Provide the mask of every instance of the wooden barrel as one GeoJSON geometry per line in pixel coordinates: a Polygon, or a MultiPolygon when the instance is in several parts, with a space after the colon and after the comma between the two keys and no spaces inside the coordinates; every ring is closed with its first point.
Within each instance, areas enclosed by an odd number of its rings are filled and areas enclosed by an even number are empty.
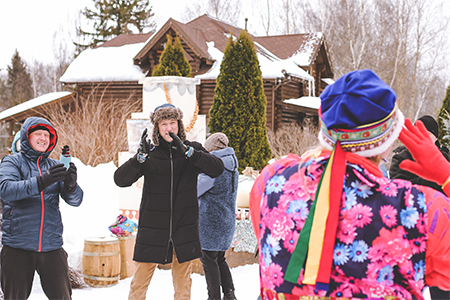
{"type": "Polygon", "coordinates": [[[107,287],[112,286],[118,283],[119,279],[121,259],[120,258],[120,251],[119,242],[116,237],[98,237],[96,238],[89,238],[85,240],[83,255],[83,269],[84,281],[89,285],[93,287],[107,287]]]}

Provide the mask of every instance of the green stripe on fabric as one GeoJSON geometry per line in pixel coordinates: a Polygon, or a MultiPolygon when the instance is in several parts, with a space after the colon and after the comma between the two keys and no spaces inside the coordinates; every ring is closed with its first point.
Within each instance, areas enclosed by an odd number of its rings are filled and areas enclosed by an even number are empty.
{"type": "Polygon", "coordinates": [[[308,246],[310,238],[311,230],[315,212],[317,200],[319,195],[324,175],[329,162],[329,159],[326,164],[318,185],[317,192],[306,221],[301,231],[295,248],[290,260],[284,276],[285,281],[297,284],[300,274],[302,268],[305,262],[308,250],[308,246]]]}

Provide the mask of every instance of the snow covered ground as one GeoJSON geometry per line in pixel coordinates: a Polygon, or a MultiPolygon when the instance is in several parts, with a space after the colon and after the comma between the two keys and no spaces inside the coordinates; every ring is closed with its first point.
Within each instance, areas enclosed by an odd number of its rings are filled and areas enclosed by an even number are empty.
{"type": "MultiPolygon", "coordinates": [[[[236,296],[238,300],[256,300],[258,296],[259,285],[258,266],[257,264],[235,267],[231,269],[236,292],[236,296]]],[[[117,285],[105,288],[96,288],[74,289],[72,296],[73,300],[101,300],[106,299],[110,300],[121,299],[127,299],[128,295],[131,277],[120,281],[117,285]]],[[[171,270],[161,270],[157,268],[147,293],[147,299],[153,299],[168,300],[173,299],[173,291],[171,270]]],[[[192,281],[191,300],[197,300],[208,299],[207,295],[206,282],[204,276],[195,273],[191,275],[192,281]]],[[[47,299],[41,288],[38,277],[35,277],[32,293],[29,300],[42,300],[47,299]]]]}

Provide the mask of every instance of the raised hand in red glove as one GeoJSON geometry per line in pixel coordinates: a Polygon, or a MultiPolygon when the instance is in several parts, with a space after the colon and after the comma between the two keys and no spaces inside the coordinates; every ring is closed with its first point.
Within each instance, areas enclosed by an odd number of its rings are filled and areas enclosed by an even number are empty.
{"type": "Polygon", "coordinates": [[[399,167],[405,170],[415,174],[423,178],[441,185],[446,182],[450,175],[450,164],[434,144],[431,139],[426,128],[420,120],[416,122],[416,126],[415,127],[409,119],[405,119],[405,126],[399,136],[400,141],[407,147],[415,161],[409,160],[405,160],[400,163],[399,167]]]}

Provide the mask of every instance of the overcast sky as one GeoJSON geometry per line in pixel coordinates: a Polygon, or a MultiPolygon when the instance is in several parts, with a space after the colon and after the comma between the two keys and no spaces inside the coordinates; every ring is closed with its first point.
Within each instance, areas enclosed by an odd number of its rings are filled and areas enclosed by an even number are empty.
{"type": "MultiPolygon", "coordinates": [[[[24,60],[30,65],[35,61],[53,64],[56,50],[63,45],[70,50],[75,49],[72,40],[76,38],[75,30],[81,19],[80,11],[87,7],[93,7],[94,0],[0,0],[0,72],[5,72],[6,67],[11,64],[11,59],[16,48],[24,60]]],[[[170,17],[182,22],[186,21],[185,7],[202,0],[150,0],[150,4],[155,15],[154,19],[158,26],[162,26],[170,17]]],[[[258,8],[267,6],[267,0],[240,0],[242,4],[240,21],[238,27],[244,28],[245,24],[244,17],[249,17],[249,30],[252,34],[264,35],[264,30],[259,26],[260,20],[258,8]]],[[[270,0],[271,12],[280,7],[283,0],[270,0]]],[[[443,0],[447,5],[446,10],[450,10],[450,0],[443,0]]],[[[276,18],[272,18],[272,29],[274,22],[276,18]]],[[[428,0],[432,1],[443,1],[441,0],[428,0]]]]}
{"type": "MultiPolygon", "coordinates": [[[[20,56],[28,62],[35,60],[45,62],[53,62],[54,52],[54,35],[56,32],[59,41],[66,41],[67,47],[73,47],[71,41],[71,37],[75,36],[75,30],[77,22],[80,18],[79,11],[83,9],[87,6],[92,6],[93,0],[0,0],[0,69],[5,69],[11,62],[15,49],[18,49],[20,56]]],[[[162,24],[170,17],[181,21],[181,12],[188,1],[182,0],[149,1],[155,14],[155,21],[162,24]]]]}

